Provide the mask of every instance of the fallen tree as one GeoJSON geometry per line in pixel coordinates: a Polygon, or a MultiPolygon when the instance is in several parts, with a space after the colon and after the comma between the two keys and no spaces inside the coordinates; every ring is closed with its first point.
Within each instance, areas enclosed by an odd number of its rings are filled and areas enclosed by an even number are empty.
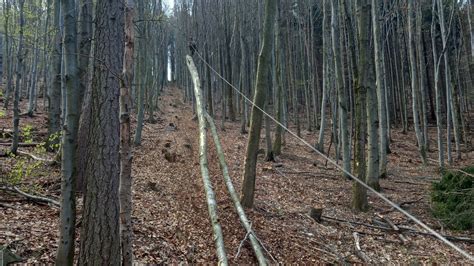
{"type": "Polygon", "coordinates": [[[0,186],[0,190],[16,193],[23,196],[29,200],[30,200],[37,203],[44,203],[54,207],[60,207],[60,205],[58,201],[44,197],[30,194],[23,191],[19,189],[15,186],[11,187],[3,186],[1,188],[0,186]]]}
{"type": "Polygon", "coordinates": [[[262,251],[262,246],[257,237],[255,233],[251,227],[251,224],[248,219],[240,202],[238,194],[236,192],[232,182],[225,159],[223,150],[218,136],[216,127],[212,117],[206,112],[206,117],[212,134],[216,149],[221,169],[223,173],[224,180],[228,191],[233,202],[240,220],[247,233],[249,239],[252,247],[255,253],[257,259],[260,265],[268,265],[262,251]]]}
{"type": "Polygon", "coordinates": [[[196,109],[199,125],[199,153],[201,173],[205,190],[209,214],[211,221],[217,253],[219,265],[228,265],[227,257],[224,244],[222,230],[221,226],[218,220],[217,211],[217,204],[209,175],[207,155],[206,123],[202,99],[201,89],[201,85],[197,69],[191,56],[187,55],[186,58],[187,65],[193,80],[196,103],[196,109]]]}

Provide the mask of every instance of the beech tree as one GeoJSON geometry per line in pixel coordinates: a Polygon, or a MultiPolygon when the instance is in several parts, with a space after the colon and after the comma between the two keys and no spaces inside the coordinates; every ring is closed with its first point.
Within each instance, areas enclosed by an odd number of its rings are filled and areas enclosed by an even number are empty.
{"type": "Polygon", "coordinates": [[[64,79],[66,96],[64,120],[64,128],[62,136],[62,150],[61,163],[62,171],[61,194],[60,230],[60,240],[57,253],[56,263],[63,265],[72,265],[74,261],[75,225],[76,218],[75,213],[76,204],[75,199],[76,144],[80,111],[79,99],[80,95],[79,88],[79,80],[77,62],[77,47],[76,43],[77,39],[75,5],[74,0],[61,0],[61,8],[64,21],[64,33],[63,37],[64,53],[64,79]]]}
{"type": "Polygon", "coordinates": [[[24,8],[25,0],[18,0],[19,10],[19,36],[17,56],[16,74],[14,95],[13,112],[13,138],[12,145],[10,151],[11,153],[16,154],[17,152],[19,140],[19,133],[20,111],[19,103],[20,99],[20,92],[24,83],[23,71],[24,57],[24,27],[25,23],[24,12],[24,8]]]}
{"type": "Polygon", "coordinates": [[[255,85],[255,93],[253,99],[254,105],[251,112],[249,136],[246,151],[241,199],[241,202],[244,207],[251,208],[253,207],[255,186],[257,155],[259,145],[263,114],[261,111],[264,107],[264,103],[266,95],[266,91],[268,84],[268,75],[270,68],[272,44],[272,40],[276,10],[276,1],[265,0],[265,15],[262,36],[262,44],[258,59],[257,75],[255,85]]]}

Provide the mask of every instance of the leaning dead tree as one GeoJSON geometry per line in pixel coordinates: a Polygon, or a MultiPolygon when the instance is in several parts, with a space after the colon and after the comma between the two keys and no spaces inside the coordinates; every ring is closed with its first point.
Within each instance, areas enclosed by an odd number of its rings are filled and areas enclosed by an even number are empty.
{"type": "Polygon", "coordinates": [[[228,263],[224,244],[221,225],[218,220],[217,211],[217,205],[214,192],[212,186],[209,175],[207,155],[206,122],[204,112],[204,108],[201,91],[201,86],[198,71],[191,56],[187,55],[186,58],[186,62],[194,84],[194,90],[196,101],[196,107],[199,126],[199,152],[201,172],[206,193],[207,204],[212,226],[219,264],[220,265],[227,265],[228,263]]]}

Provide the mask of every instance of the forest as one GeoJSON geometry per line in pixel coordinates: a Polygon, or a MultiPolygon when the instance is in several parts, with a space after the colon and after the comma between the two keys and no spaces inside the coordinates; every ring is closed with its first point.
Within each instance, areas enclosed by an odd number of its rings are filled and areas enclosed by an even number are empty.
{"type": "Polygon", "coordinates": [[[474,0],[0,0],[0,266],[14,264],[101,265],[183,264],[414,264],[474,264],[474,0]]]}

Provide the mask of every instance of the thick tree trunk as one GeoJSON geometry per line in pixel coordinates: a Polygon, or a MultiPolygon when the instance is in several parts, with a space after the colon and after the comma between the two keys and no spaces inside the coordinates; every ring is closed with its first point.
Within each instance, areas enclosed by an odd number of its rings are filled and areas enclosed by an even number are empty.
{"type": "Polygon", "coordinates": [[[262,112],[265,100],[266,90],[268,83],[268,74],[270,70],[273,31],[274,27],[274,22],[276,11],[276,1],[269,0],[265,0],[265,11],[264,26],[262,40],[262,45],[258,60],[257,74],[254,98],[253,101],[255,105],[253,106],[251,114],[249,137],[247,147],[244,167],[241,200],[243,206],[249,208],[253,208],[255,185],[256,168],[257,158],[257,153],[259,145],[263,114],[262,112]]]}
{"type": "Polygon", "coordinates": [[[104,265],[119,265],[120,261],[119,196],[119,177],[120,173],[119,148],[119,80],[116,75],[121,72],[124,47],[124,10],[122,1],[97,1],[96,12],[94,54],[96,58],[93,62],[91,101],[92,118],[89,132],[90,142],[89,150],[91,151],[87,161],[85,174],[87,187],[84,197],[84,207],[79,264],[104,265]]]}

